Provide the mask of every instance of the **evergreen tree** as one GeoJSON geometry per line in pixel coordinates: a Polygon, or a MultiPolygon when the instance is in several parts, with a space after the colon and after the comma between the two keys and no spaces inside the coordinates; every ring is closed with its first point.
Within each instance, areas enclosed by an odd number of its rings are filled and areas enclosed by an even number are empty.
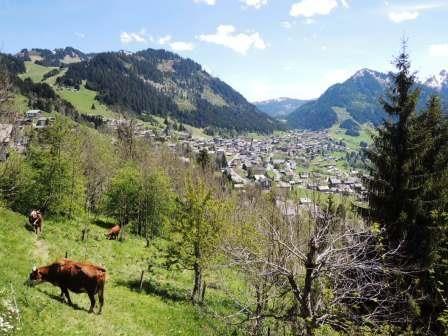
{"type": "Polygon", "coordinates": [[[372,164],[372,175],[373,179],[369,186],[369,199],[372,215],[384,230],[384,239],[387,246],[392,249],[397,247],[403,239],[407,238],[409,255],[413,255],[413,243],[417,237],[415,236],[416,218],[415,207],[420,195],[421,185],[417,185],[416,172],[416,165],[421,157],[421,145],[416,143],[417,137],[413,129],[413,125],[416,118],[416,107],[419,96],[419,89],[414,89],[415,81],[415,74],[411,73],[409,57],[404,44],[401,54],[396,58],[395,63],[398,73],[394,75],[392,85],[386,99],[382,101],[384,109],[390,118],[378,129],[378,133],[373,139],[373,146],[368,152],[368,156],[372,164]]]}
{"type": "Polygon", "coordinates": [[[402,290],[409,293],[408,309],[415,314],[409,322],[416,328],[432,329],[436,333],[441,332],[435,320],[442,310],[444,300],[447,296],[446,283],[440,278],[444,272],[446,277],[446,250],[442,250],[446,243],[446,217],[447,201],[446,192],[447,186],[448,141],[446,122],[442,116],[439,100],[433,97],[428,106],[428,111],[417,117],[416,110],[420,92],[416,88],[415,74],[411,72],[409,57],[405,44],[401,53],[394,62],[398,71],[394,78],[387,99],[383,100],[384,109],[389,117],[378,130],[378,134],[374,137],[372,146],[366,153],[371,162],[372,181],[369,185],[369,199],[372,218],[380,224],[385,249],[393,250],[399,247],[402,257],[394,261],[397,266],[410,268],[417,282],[406,276],[398,280],[402,290]],[[445,268],[441,271],[440,267],[445,261],[445,268]]]}
{"type": "Polygon", "coordinates": [[[421,276],[421,281],[426,298],[422,305],[422,311],[427,322],[435,327],[431,328],[440,335],[448,331],[448,327],[443,331],[443,325],[439,319],[445,309],[448,298],[448,196],[447,188],[448,184],[448,122],[442,114],[440,99],[436,97],[432,97],[429,102],[427,111],[419,117],[420,129],[425,147],[425,151],[422,161],[420,176],[424,177],[424,187],[422,195],[422,208],[418,219],[420,226],[426,228],[426,235],[422,237],[422,265],[425,270],[421,276]]]}

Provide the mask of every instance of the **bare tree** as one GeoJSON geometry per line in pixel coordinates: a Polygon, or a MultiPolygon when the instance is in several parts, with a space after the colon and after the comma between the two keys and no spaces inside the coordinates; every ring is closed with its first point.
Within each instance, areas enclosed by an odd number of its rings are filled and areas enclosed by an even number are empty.
{"type": "Polygon", "coordinates": [[[248,305],[240,312],[250,320],[263,321],[264,318],[270,318],[287,325],[293,335],[312,335],[314,330],[325,324],[332,326],[334,329],[348,331],[353,325],[364,326],[376,326],[384,322],[401,322],[408,315],[399,309],[407,299],[405,292],[399,292],[394,286],[393,280],[398,273],[404,276],[411,276],[411,274],[388,264],[388,260],[400,251],[382,251],[375,235],[361,223],[343,223],[330,213],[317,207],[303,208],[297,205],[293,210],[290,205],[280,204],[274,196],[260,210],[260,214],[256,220],[254,228],[255,245],[240,240],[228,241],[224,248],[232,260],[232,264],[237,266],[261,285],[266,281],[277,290],[270,292],[271,297],[265,296],[263,305],[248,305]]]}
{"type": "Polygon", "coordinates": [[[132,118],[123,120],[118,124],[117,129],[117,133],[121,151],[124,159],[128,160],[132,160],[136,159],[136,140],[135,136],[136,126],[136,120],[132,118]]]}

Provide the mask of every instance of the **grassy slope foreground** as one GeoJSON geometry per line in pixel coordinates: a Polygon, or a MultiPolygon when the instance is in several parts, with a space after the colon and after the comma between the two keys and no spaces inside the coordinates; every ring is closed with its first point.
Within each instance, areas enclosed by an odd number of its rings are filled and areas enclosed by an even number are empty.
{"type": "MultiPolygon", "coordinates": [[[[184,299],[191,282],[191,275],[187,272],[163,272],[153,276],[156,286],[145,285],[145,290],[141,293],[132,289],[139,277],[140,271],[144,269],[150,254],[141,240],[131,237],[123,243],[105,240],[104,236],[105,228],[94,224],[90,225],[90,237],[87,243],[81,241],[81,223],[46,221],[43,236],[39,238],[25,228],[26,218],[0,207],[0,291],[13,287],[21,318],[19,335],[202,335],[224,334],[220,320],[215,319],[202,308],[194,307],[184,299]],[[87,314],[88,298],[86,294],[71,294],[72,300],[78,308],[74,309],[58,300],[60,289],[49,284],[42,284],[33,288],[26,287],[24,283],[33,265],[41,265],[50,263],[56,259],[64,256],[66,251],[73,260],[84,260],[86,255],[89,261],[103,265],[108,269],[108,278],[105,293],[105,304],[102,315],[87,314]]],[[[222,295],[216,290],[210,290],[208,296],[208,305],[209,309],[225,306],[222,295]]]]}

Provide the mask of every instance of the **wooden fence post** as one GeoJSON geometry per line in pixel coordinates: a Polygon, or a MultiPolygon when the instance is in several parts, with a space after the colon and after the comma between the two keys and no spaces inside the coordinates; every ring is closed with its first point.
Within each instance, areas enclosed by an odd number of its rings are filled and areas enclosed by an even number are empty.
{"type": "Polygon", "coordinates": [[[140,280],[139,288],[139,292],[143,291],[142,290],[143,285],[144,273],[146,271],[142,270],[140,280]]]}

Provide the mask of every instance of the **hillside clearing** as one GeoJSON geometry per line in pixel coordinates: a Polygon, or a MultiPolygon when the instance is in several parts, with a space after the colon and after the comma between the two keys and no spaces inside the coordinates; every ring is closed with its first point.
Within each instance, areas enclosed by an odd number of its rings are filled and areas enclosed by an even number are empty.
{"type": "MultiPolygon", "coordinates": [[[[188,272],[169,272],[160,270],[151,276],[151,282],[146,281],[143,292],[139,293],[135,288],[142,270],[146,270],[148,262],[151,258],[151,250],[144,247],[144,242],[131,236],[126,242],[109,241],[104,238],[105,223],[91,224],[88,242],[81,242],[82,221],[46,221],[42,237],[37,238],[25,228],[26,217],[0,207],[0,225],[2,229],[0,236],[0,289],[13,286],[21,316],[21,331],[17,334],[24,335],[128,335],[224,335],[222,322],[212,317],[205,309],[192,306],[184,297],[189,290],[192,275],[188,272]],[[87,314],[88,298],[86,294],[72,295],[76,310],[59,301],[59,288],[46,284],[31,288],[23,285],[33,265],[42,265],[64,256],[67,251],[69,258],[81,261],[85,259],[107,267],[109,278],[106,285],[104,310],[102,315],[87,314]]],[[[222,309],[229,306],[223,300],[223,295],[216,290],[209,289],[209,309],[222,309]]]]}

